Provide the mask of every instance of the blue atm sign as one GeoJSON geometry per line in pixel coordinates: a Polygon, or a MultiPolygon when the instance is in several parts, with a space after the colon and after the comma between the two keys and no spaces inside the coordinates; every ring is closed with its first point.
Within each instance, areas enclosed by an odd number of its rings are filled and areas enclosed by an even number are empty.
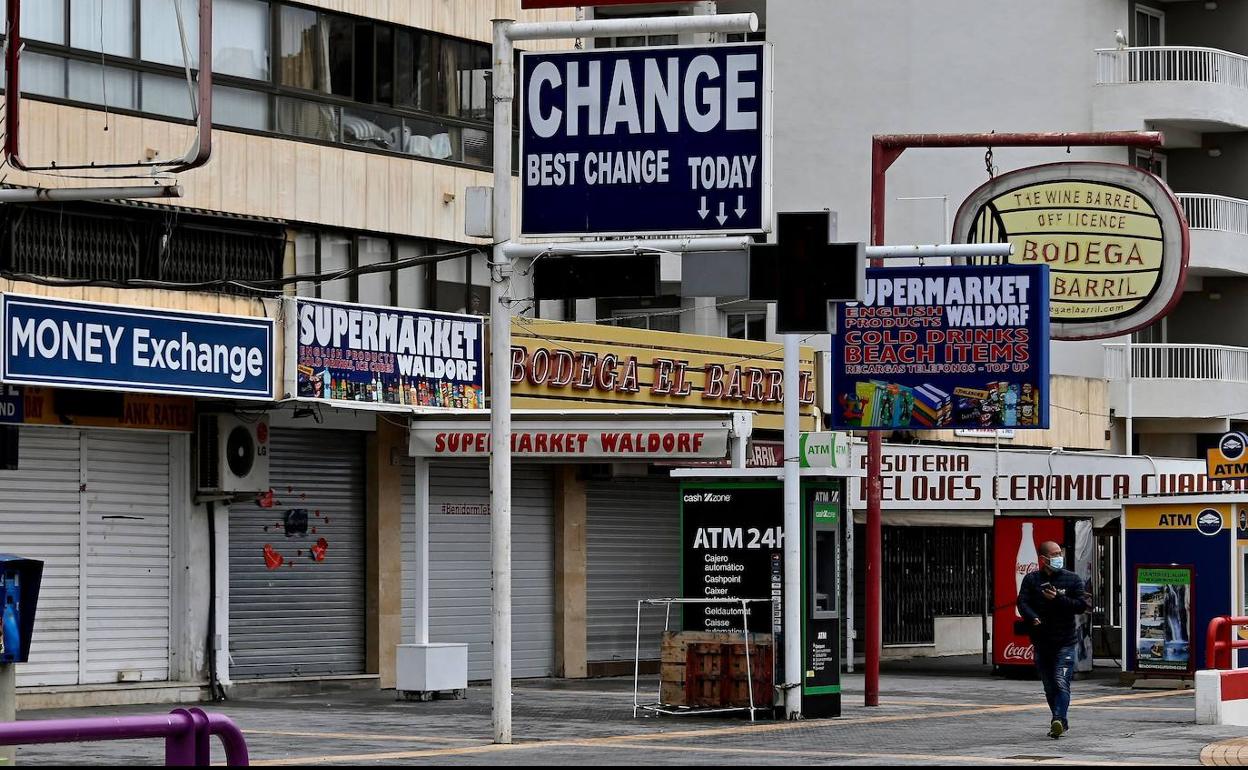
{"type": "Polygon", "coordinates": [[[770,49],[767,44],[749,43],[729,45],[596,50],[554,53],[526,53],[522,57],[520,176],[522,180],[521,234],[525,236],[691,233],[753,233],[771,229],[771,108],[770,49]]]}

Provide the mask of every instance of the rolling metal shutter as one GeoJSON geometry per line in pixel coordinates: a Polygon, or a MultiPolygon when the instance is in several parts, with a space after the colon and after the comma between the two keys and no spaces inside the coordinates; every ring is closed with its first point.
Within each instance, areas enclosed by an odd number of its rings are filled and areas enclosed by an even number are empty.
{"type": "MultiPolygon", "coordinates": [[[[492,673],[490,556],[489,477],[487,463],[464,461],[430,466],[430,642],[468,642],[470,680],[488,679],[492,673]],[[477,510],[473,513],[443,514],[442,510],[477,510]]],[[[512,551],[513,583],[513,675],[518,678],[551,676],[554,664],[554,515],[553,480],[549,466],[519,465],[513,467],[512,551]]],[[[403,553],[403,642],[414,640],[415,626],[414,568],[415,554],[414,513],[414,466],[410,459],[404,467],[402,531],[403,553]]]]}
{"type": "MultiPolygon", "coordinates": [[[[633,660],[636,648],[637,600],[681,596],[681,565],[679,483],[669,479],[617,479],[590,482],[587,491],[587,649],[589,661],[633,660]]],[[[641,659],[657,659],[664,620],[663,608],[642,608],[641,659]]],[[[679,608],[673,606],[672,628],[679,628],[679,608]]]]}
{"type": "Polygon", "coordinates": [[[17,667],[17,686],[73,685],[78,683],[79,658],[80,504],[80,431],[67,429],[35,427],[22,427],[19,436],[19,470],[0,470],[0,550],[45,561],[30,661],[17,667]]]}
{"type": "Polygon", "coordinates": [[[170,569],[170,441],[166,434],[97,430],[83,431],[87,460],[86,519],[86,654],[81,683],[118,682],[120,672],[138,672],[140,681],[165,681],[169,679],[171,604],[170,569]]]}
{"type": "Polygon", "coordinates": [[[231,677],[235,679],[361,674],[365,669],[365,525],[364,434],[357,432],[274,428],[271,432],[271,485],[279,505],[265,510],[250,502],[233,505],[230,514],[230,631],[231,677]],[[300,508],[308,510],[309,530],[307,536],[287,538],[281,524],[285,510],[300,508]],[[283,566],[269,570],[263,553],[266,543],[284,557],[283,566]],[[329,542],[324,562],[311,559],[310,548],[321,536],[329,542]]]}

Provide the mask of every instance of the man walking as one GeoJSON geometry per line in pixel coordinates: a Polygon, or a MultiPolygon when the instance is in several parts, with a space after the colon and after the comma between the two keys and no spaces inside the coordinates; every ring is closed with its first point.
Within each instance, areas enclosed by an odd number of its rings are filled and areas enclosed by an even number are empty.
{"type": "Polygon", "coordinates": [[[1034,659],[1051,712],[1050,738],[1058,738],[1069,729],[1067,714],[1070,701],[1070,683],[1074,672],[1078,639],[1075,616],[1091,610],[1091,598],[1082,579],[1075,573],[1065,569],[1061,545],[1047,540],[1038,549],[1040,569],[1027,575],[1024,579],[1017,599],[1018,610],[1027,625],[1034,649],[1034,659]]]}

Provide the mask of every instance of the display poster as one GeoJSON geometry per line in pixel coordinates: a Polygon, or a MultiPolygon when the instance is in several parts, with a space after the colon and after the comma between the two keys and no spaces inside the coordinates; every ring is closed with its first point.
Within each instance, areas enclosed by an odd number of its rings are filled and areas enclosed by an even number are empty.
{"type": "Polygon", "coordinates": [[[1136,567],[1137,655],[1138,670],[1190,671],[1192,667],[1191,647],[1190,643],[1193,619],[1192,606],[1193,568],[1184,566],[1141,566],[1136,567]]]}

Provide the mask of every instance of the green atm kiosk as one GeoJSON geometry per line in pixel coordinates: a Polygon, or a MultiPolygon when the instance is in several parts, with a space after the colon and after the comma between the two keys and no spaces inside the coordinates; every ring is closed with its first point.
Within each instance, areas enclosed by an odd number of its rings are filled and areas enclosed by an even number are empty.
{"type": "MultiPolygon", "coordinates": [[[[784,682],[783,602],[784,550],[785,546],[783,488],[777,469],[724,471],[683,471],[681,491],[683,597],[687,599],[776,599],[769,610],[765,604],[751,604],[748,624],[750,632],[774,635],[776,683],[784,682]]],[[[852,596],[846,584],[849,549],[843,545],[853,536],[847,500],[849,468],[823,469],[802,478],[801,585],[802,627],[802,714],[808,718],[840,716],[841,664],[845,657],[843,641],[852,608],[852,596]]],[[[741,632],[740,609],[719,604],[685,605],[683,627],[685,631],[741,632]]]]}

